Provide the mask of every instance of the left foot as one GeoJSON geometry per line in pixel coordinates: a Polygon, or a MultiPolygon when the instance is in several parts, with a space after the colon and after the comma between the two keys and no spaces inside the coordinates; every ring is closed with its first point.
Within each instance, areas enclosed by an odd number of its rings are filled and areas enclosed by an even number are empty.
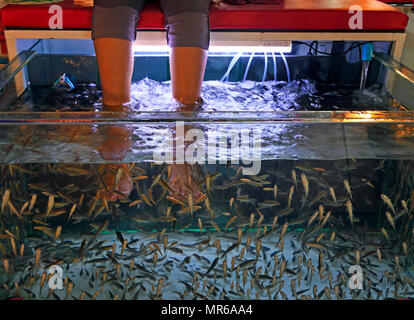
{"type": "Polygon", "coordinates": [[[105,196],[107,200],[111,202],[116,201],[120,199],[128,198],[133,188],[133,182],[129,174],[128,168],[126,164],[114,164],[110,165],[112,170],[106,170],[103,179],[106,187],[108,191],[101,189],[99,193],[99,197],[102,201],[105,196]],[[120,179],[117,185],[114,187],[117,169],[121,167],[123,171],[120,179]],[[115,170],[115,172],[112,171],[115,170]]]}

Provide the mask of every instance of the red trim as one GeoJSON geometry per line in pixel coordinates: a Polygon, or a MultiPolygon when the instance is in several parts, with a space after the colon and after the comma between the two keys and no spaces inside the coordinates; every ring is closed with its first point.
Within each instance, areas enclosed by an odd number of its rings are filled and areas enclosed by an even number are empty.
{"type": "MultiPolygon", "coordinates": [[[[350,14],[348,10],[353,5],[360,5],[364,11],[364,30],[405,30],[408,22],[408,16],[394,8],[382,2],[375,0],[343,0],[339,1],[325,0],[281,0],[281,4],[262,5],[258,4],[234,5],[224,4],[218,8],[214,4],[210,11],[210,26],[212,30],[262,29],[277,30],[339,30],[350,31],[348,24],[350,14]]],[[[48,11],[49,5],[8,5],[1,10],[1,19],[5,27],[37,28],[48,28],[48,22],[51,15],[48,11]]],[[[64,29],[91,29],[92,9],[73,5],[72,0],[67,0],[57,5],[62,6],[64,14],[63,25],[64,29]]],[[[164,30],[164,16],[158,3],[149,2],[141,13],[138,29],[147,29],[164,30]]]]}

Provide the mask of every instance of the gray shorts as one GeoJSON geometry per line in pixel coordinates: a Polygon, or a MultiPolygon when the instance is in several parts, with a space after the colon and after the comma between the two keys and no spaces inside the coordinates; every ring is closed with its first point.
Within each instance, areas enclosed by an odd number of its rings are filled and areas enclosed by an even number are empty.
{"type": "MultiPolygon", "coordinates": [[[[210,40],[209,27],[209,9],[211,0],[160,0],[160,4],[166,19],[165,25],[167,30],[167,41],[170,47],[198,47],[208,50],[210,40]]],[[[139,19],[139,14],[144,7],[147,0],[95,0],[93,9],[92,24],[92,39],[107,37],[108,38],[118,38],[135,41],[137,29],[137,23],[139,19]]]]}

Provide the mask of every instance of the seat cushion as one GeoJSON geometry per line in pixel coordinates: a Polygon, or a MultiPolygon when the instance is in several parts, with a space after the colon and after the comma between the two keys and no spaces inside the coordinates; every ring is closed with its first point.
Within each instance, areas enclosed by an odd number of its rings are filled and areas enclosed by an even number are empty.
{"type": "MultiPolygon", "coordinates": [[[[374,30],[385,31],[405,30],[408,22],[408,16],[389,5],[377,0],[343,0],[339,1],[327,0],[280,0],[280,4],[270,4],[266,5],[254,4],[239,5],[221,4],[220,6],[212,5],[210,12],[210,26],[212,30],[267,30],[290,31],[351,31],[348,22],[351,15],[348,11],[351,6],[357,4],[363,9],[363,30],[370,31],[374,30]]],[[[4,28],[36,28],[47,29],[51,15],[48,11],[49,5],[9,5],[1,9],[1,18],[4,28]]],[[[73,5],[72,0],[68,0],[58,4],[63,8],[63,29],[91,29],[91,23],[92,9],[73,5]]],[[[148,2],[141,15],[137,28],[145,30],[164,30],[164,16],[157,2],[148,2]]]]}

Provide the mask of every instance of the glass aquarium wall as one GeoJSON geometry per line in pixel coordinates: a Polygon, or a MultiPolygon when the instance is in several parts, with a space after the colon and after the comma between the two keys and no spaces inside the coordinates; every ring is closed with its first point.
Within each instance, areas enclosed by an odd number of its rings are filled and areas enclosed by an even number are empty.
{"type": "Polygon", "coordinates": [[[166,56],[136,57],[136,69],[145,62],[156,76],[141,78],[135,73],[131,91],[131,101],[123,112],[110,112],[103,106],[94,56],[47,53],[34,47],[20,56],[2,71],[0,133],[0,298],[45,299],[188,299],[214,300],[249,299],[333,299],[397,299],[414,297],[414,147],[414,115],[409,105],[385,87],[387,70],[409,82],[411,71],[375,58],[371,62],[365,88],[360,88],[361,65],[355,44],[335,44],[330,55],[315,54],[316,45],[293,46],[294,50],[284,57],[280,55],[210,56],[199,110],[183,111],[171,97],[171,87],[166,56]]]}

